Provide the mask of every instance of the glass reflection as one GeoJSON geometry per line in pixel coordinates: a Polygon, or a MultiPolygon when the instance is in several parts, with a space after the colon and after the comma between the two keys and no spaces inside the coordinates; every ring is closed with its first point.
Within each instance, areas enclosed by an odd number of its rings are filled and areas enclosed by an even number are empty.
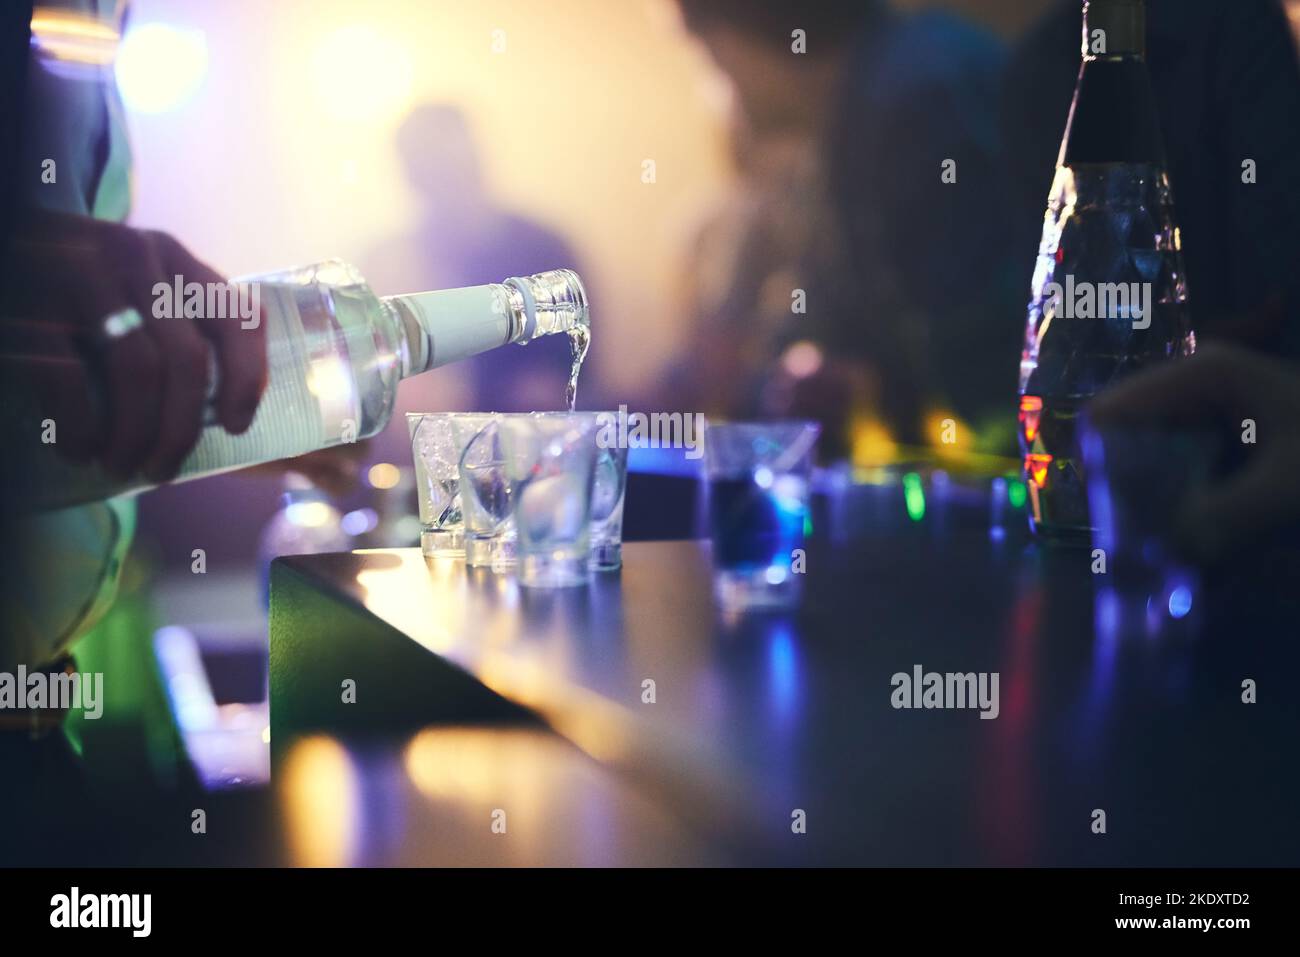
{"type": "Polygon", "coordinates": [[[285,814],[288,847],[291,861],[295,866],[318,867],[352,866],[357,863],[360,850],[360,816],[362,811],[359,778],[356,768],[347,750],[335,739],[325,736],[314,736],[295,743],[285,755],[282,767],[277,771],[285,814]]]}

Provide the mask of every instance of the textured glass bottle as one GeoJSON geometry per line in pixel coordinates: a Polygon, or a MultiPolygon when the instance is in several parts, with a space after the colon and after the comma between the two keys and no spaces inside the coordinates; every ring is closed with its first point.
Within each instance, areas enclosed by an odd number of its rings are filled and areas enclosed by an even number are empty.
{"type": "MultiPolygon", "coordinates": [[[[354,268],[337,260],[302,268],[239,280],[257,284],[267,326],[268,383],[250,428],[238,436],[225,432],[209,409],[208,423],[174,481],[183,481],[354,441],[378,433],[392,417],[399,380],[508,343],[525,343],[541,335],[564,333],[584,349],[590,332],[585,291],[576,273],[562,269],[482,286],[379,298],[354,268]]],[[[72,467],[46,445],[30,473],[32,498],[38,507],[51,508],[147,490],[152,485],[142,478],[115,480],[96,466],[72,467]]]]}
{"type": "Polygon", "coordinates": [[[1077,431],[1078,418],[1086,402],[1114,380],[1158,361],[1193,353],[1196,340],[1189,321],[1181,243],[1145,55],[1145,13],[1143,0],[1093,0],[1084,3],[1083,61],[1049,199],[1035,271],[1020,370],[1019,431],[1034,532],[1050,538],[1085,542],[1091,531],[1077,431]]]}

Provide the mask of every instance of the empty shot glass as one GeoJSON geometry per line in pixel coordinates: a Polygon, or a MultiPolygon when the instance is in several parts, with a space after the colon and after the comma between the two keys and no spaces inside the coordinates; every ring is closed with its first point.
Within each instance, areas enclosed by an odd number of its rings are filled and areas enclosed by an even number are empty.
{"type": "Polygon", "coordinates": [[[534,414],[538,416],[567,416],[574,420],[590,420],[595,427],[596,461],[591,503],[589,568],[598,571],[614,571],[622,567],[622,527],[627,478],[628,450],[626,443],[619,440],[619,412],[543,412],[534,414]]]}
{"type": "Polygon", "coordinates": [[[416,479],[422,550],[426,556],[459,557],[464,556],[462,504],[460,490],[460,450],[451,427],[453,413],[406,413],[416,479]]]}
{"type": "Polygon", "coordinates": [[[472,567],[486,567],[502,570],[512,567],[516,560],[516,535],[512,509],[512,486],[506,463],[500,424],[502,416],[491,414],[464,414],[454,417],[452,424],[456,439],[462,450],[459,466],[463,516],[466,563],[472,567]]]}
{"type": "Polygon", "coordinates": [[[560,587],[586,584],[589,559],[591,504],[596,462],[595,419],[592,413],[558,414],[501,417],[499,424],[510,483],[516,533],[520,584],[529,587],[560,587]]]}
{"type": "Polygon", "coordinates": [[[722,607],[732,611],[793,608],[800,601],[803,568],[797,551],[803,547],[805,525],[809,512],[809,487],[814,449],[820,426],[805,420],[743,423],[708,423],[705,432],[705,459],[708,482],[708,510],[713,552],[715,593],[722,607]]]}

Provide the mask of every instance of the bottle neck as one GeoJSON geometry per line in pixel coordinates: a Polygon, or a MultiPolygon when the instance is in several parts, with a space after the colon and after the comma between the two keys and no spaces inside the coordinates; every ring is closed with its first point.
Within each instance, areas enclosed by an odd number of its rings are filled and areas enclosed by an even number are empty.
{"type": "Polygon", "coordinates": [[[1145,58],[1145,0],[1084,0],[1083,58],[1085,63],[1101,60],[1136,58],[1140,60],[1145,58]]]}
{"type": "Polygon", "coordinates": [[[524,344],[540,336],[569,332],[578,327],[590,328],[585,288],[573,270],[559,269],[482,286],[385,297],[379,302],[398,333],[396,351],[402,379],[510,343],[524,344]]]}
{"type": "Polygon", "coordinates": [[[544,335],[567,333],[578,327],[590,328],[590,322],[586,292],[581,280],[572,269],[559,269],[523,277],[512,278],[505,281],[512,315],[519,325],[518,334],[510,340],[522,344],[544,335]]]}
{"type": "Polygon", "coordinates": [[[1164,151],[1155,99],[1143,52],[1145,27],[1144,3],[1140,0],[1086,0],[1084,7],[1084,59],[1058,163],[1063,166],[1122,163],[1164,167],[1164,151]]]}

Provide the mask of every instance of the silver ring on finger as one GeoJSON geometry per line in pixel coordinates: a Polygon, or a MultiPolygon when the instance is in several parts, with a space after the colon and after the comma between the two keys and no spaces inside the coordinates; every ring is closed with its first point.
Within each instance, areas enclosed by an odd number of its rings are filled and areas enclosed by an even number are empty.
{"type": "Polygon", "coordinates": [[[125,308],[110,313],[100,321],[97,338],[105,347],[143,328],[144,321],[139,311],[134,308],[125,308]]]}

